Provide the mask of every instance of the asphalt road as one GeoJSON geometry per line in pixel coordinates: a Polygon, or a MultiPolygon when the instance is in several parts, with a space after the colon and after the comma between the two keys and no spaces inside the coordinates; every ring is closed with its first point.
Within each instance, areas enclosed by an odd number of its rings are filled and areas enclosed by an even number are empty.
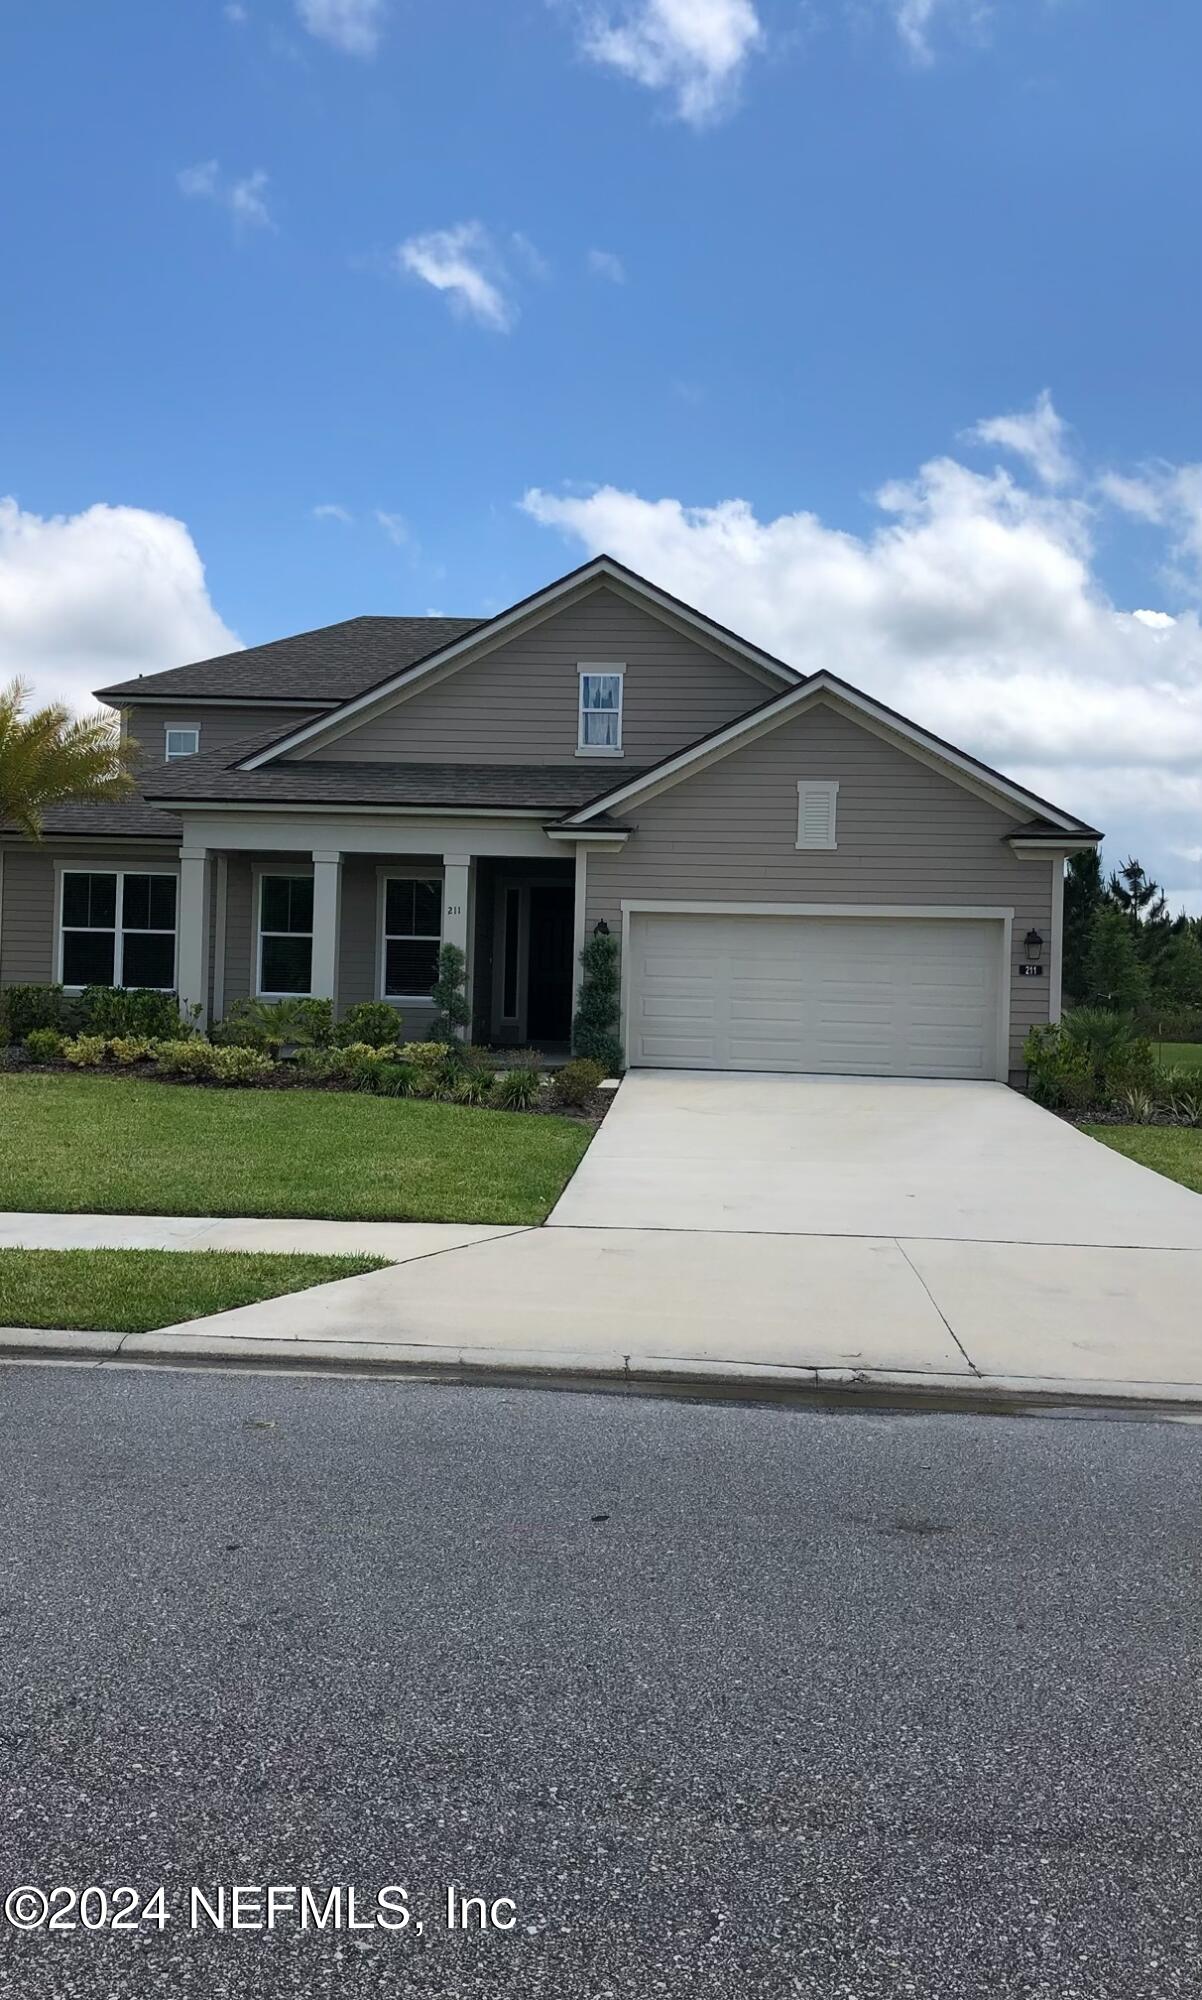
{"type": "Polygon", "coordinates": [[[1137,1423],[818,1413],[378,1382],[11,1367],[0,1375],[0,1885],[164,1888],[164,1927],[0,1934],[0,1992],[20,2000],[178,2000],[377,1993],[469,2000],[652,2000],[652,1996],[890,2000],[1164,2000],[1200,1992],[1202,1429],[1137,1423]],[[189,1889],[267,1885],[358,1886],[360,1923],[384,1884],[408,1889],[409,1930],[304,1929],[280,1908],[275,1929],[190,1930],[189,1889]],[[446,1931],[446,1886],[514,1904],[512,1930],[446,1931]]]}

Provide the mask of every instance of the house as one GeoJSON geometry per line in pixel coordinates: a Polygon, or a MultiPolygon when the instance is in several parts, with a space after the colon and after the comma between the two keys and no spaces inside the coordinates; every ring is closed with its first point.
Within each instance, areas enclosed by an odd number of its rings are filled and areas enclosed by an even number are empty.
{"type": "Polygon", "coordinates": [[[473,1036],[493,1044],[567,1045],[582,944],[601,925],[622,940],[622,1035],[630,1065],[1003,1079],[1019,1070],[1028,1027],[1059,1017],[1064,858],[1100,840],[1097,831],[826,671],[806,677],[605,556],[488,619],[366,617],[100,689],[143,748],[138,802],[52,811],[41,846],[0,831],[0,978],[7,982],[121,983],[173,989],[211,1021],[242,996],[327,995],[339,1009],[371,997],[395,1002],[410,1037],[422,1036],[440,941],[465,950],[473,1036]]]}

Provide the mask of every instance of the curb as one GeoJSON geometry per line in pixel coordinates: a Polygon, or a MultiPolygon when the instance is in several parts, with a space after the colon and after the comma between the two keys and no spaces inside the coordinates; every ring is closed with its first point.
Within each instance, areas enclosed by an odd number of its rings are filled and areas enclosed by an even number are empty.
{"type": "Polygon", "coordinates": [[[574,1351],[461,1349],[422,1344],[273,1339],[213,1335],[191,1336],[178,1328],[138,1334],[58,1329],[0,1328],[0,1363],[54,1359],[112,1365],[206,1367],[420,1377],[453,1383],[506,1384],[610,1393],[659,1394],[748,1401],[1019,1414],[1085,1413],[1100,1409],[1148,1418],[1165,1417],[1185,1420],[1202,1411],[1202,1384],[935,1373],[776,1364],[751,1365],[708,1360],[574,1351]]]}

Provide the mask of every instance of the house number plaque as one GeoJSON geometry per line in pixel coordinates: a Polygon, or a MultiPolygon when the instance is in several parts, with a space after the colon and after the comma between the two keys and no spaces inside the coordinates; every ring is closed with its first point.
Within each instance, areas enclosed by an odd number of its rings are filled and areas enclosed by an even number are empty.
{"type": "Polygon", "coordinates": [[[1045,968],[1042,964],[1023,963],[1019,965],[1018,969],[1020,976],[1031,977],[1043,977],[1045,968]]]}

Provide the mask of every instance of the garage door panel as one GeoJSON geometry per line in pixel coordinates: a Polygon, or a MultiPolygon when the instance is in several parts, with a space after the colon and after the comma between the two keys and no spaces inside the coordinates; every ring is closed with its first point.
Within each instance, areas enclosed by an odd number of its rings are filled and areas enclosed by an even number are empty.
{"type": "Polygon", "coordinates": [[[997,1075],[1001,925],[989,921],[639,914],[631,922],[628,1010],[631,1060],[635,1065],[779,1070],[989,1079],[997,1075]]]}

